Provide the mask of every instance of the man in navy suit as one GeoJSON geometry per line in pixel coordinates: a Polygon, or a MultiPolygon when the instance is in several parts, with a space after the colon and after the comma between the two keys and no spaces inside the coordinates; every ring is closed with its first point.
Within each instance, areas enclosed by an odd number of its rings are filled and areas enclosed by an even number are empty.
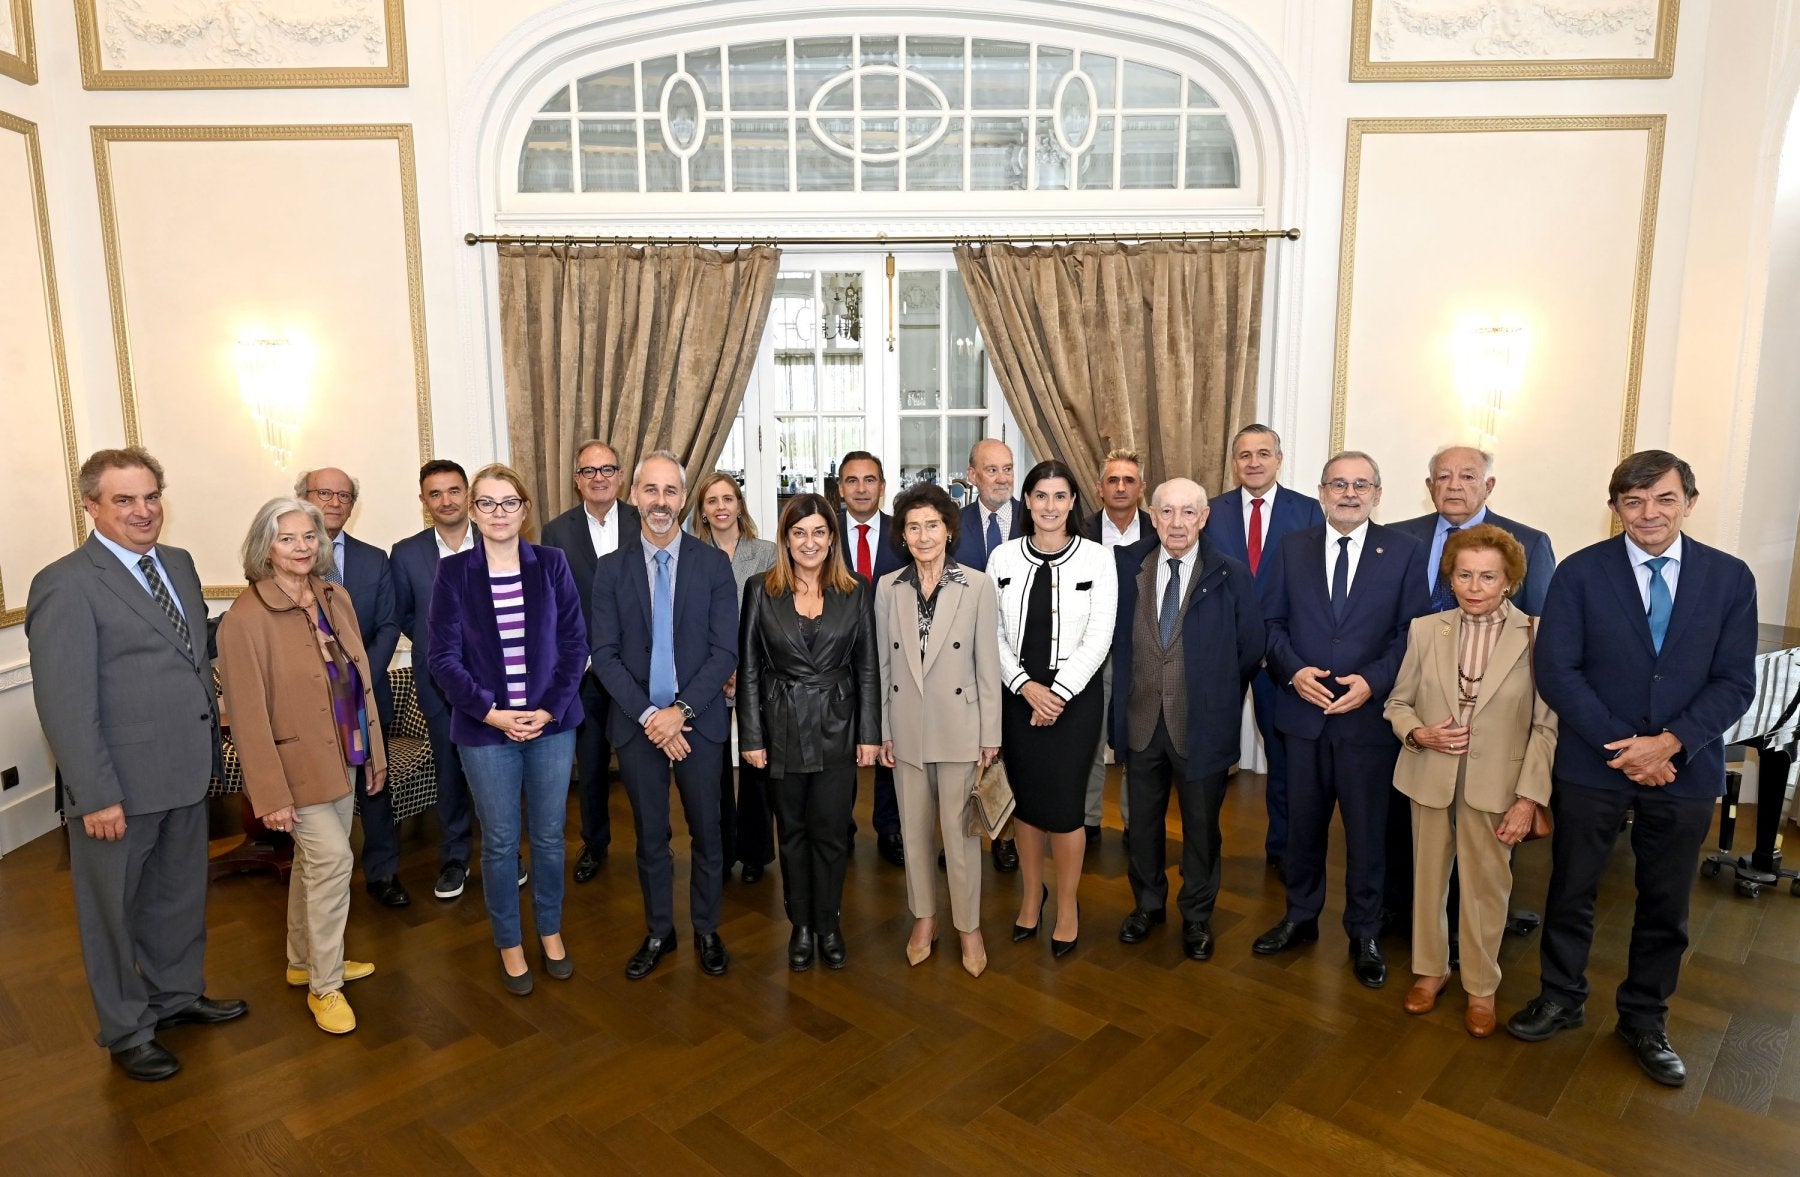
{"type": "Polygon", "coordinates": [[[1755,579],[1743,561],[1681,534],[1698,494],[1690,465],[1666,451],[1648,450],[1629,456],[1611,475],[1608,499],[1624,533],[1581,550],[1565,561],[1551,584],[1536,642],[1536,679],[1543,698],[1558,714],[1561,728],[1553,767],[1555,832],[1542,943],[1540,995],[1507,1023],[1512,1035],[1533,1042],[1584,1023],[1597,890],[1627,810],[1635,811],[1631,829],[1637,897],[1626,974],[1616,993],[1617,1031],[1651,1079],[1675,1087],[1685,1082],[1685,1067],[1666,1036],[1667,1010],[1688,941],[1687,916],[1696,863],[1726,781],[1721,734],[1744,714],[1755,696],[1757,609],[1755,579]]]}
{"type": "Polygon", "coordinates": [[[639,534],[622,539],[618,550],[598,562],[594,573],[591,635],[593,668],[612,701],[608,722],[637,832],[637,868],[646,910],[647,937],[625,969],[628,980],[646,978],[675,946],[669,783],[672,767],[691,837],[690,910],[702,969],[711,976],[725,973],[730,958],[717,930],[724,871],[720,816],[720,784],[724,750],[730,739],[730,721],[722,690],[737,666],[738,592],[729,559],[719,550],[682,531],[678,521],[687,496],[685,471],[675,454],[658,450],[641,459],[633,475],[633,497],[642,522],[639,534]]]}
{"type": "MultiPolygon", "coordinates": [[[[1275,430],[1257,422],[1240,429],[1231,443],[1231,462],[1240,487],[1211,499],[1205,535],[1224,553],[1249,566],[1261,600],[1267,587],[1272,566],[1271,553],[1286,535],[1305,528],[1322,526],[1325,520],[1317,500],[1282,487],[1277,482],[1283,459],[1281,440],[1275,430]]],[[[1252,680],[1251,693],[1255,717],[1267,758],[1265,801],[1267,816],[1265,855],[1268,866],[1282,876],[1288,843],[1287,758],[1282,739],[1274,724],[1276,686],[1266,668],[1252,680]]]]}
{"type": "MultiPolygon", "coordinates": [[[[626,480],[617,452],[603,440],[591,439],[578,444],[574,457],[573,481],[581,501],[543,527],[543,542],[563,550],[582,600],[591,643],[593,634],[592,585],[597,560],[617,550],[623,538],[635,536],[641,527],[636,509],[616,500],[626,480]]],[[[580,689],[584,718],[577,731],[576,756],[583,848],[572,873],[577,884],[592,880],[606,860],[611,839],[609,784],[612,748],[608,738],[608,696],[591,667],[584,674],[580,689]]]]}
{"type": "Polygon", "coordinates": [[[1457,445],[1441,448],[1429,462],[1426,486],[1436,511],[1391,525],[1427,545],[1426,579],[1432,594],[1432,609],[1439,611],[1453,607],[1456,601],[1447,584],[1440,584],[1439,569],[1444,543],[1451,532],[1485,523],[1500,527],[1520,542],[1527,555],[1527,578],[1513,601],[1528,614],[1540,617],[1556,562],[1551,542],[1546,533],[1493,512],[1485,505],[1495,486],[1492,454],[1473,447],[1457,445]]]}
{"type": "Polygon", "coordinates": [[[1381,711],[1404,655],[1410,621],[1429,607],[1421,570],[1425,550],[1415,540],[1369,520],[1382,495],[1378,465],[1366,454],[1346,450],[1326,463],[1319,490],[1327,525],[1291,533],[1276,547],[1263,602],[1269,637],[1267,663],[1279,688],[1274,723],[1287,742],[1289,777],[1289,843],[1285,869],[1288,901],[1285,917],[1253,944],[1255,954],[1270,955],[1318,938],[1318,917],[1324,905],[1327,840],[1334,803],[1341,813],[1346,838],[1345,925],[1354,975],[1366,986],[1379,989],[1386,981],[1386,965],[1378,944],[1383,883],[1387,799],[1400,746],[1381,711]]]}
{"type": "MultiPolygon", "coordinates": [[[[386,552],[351,536],[344,529],[360,494],[360,482],[336,467],[302,472],[296,480],[295,495],[319,507],[333,550],[333,569],[326,577],[344,585],[352,600],[372,674],[379,721],[385,731],[392,723],[392,697],[387,672],[401,633],[395,617],[394,585],[386,552]]],[[[399,879],[399,838],[390,793],[385,790],[359,797],[363,839],[362,858],[366,889],[379,903],[391,907],[406,907],[411,899],[399,879]]]]}
{"type": "MultiPolygon", "coordinates": [[[[838,466],[838,489],[844,506],[839,529],[846,564],[873,586],[877,579],[902,567],[902,558],[892,542],[894,519],[880,508],[885,495],[885,476],[881,459],[868,451],[857,450],[845,454],[838,466]]],[[[877,765],[874,769],[872,821],[877,835],[877,849],[882,858],[894,866],[904,866],[904,846],[892,768],[877,765]]]]}
{"type": "Polygon", "coordinates": [[[412,643],[411,657],[416,697],[427,726],[435,766],[436,812],[439,824],[439,871],[433,894],[441,900],[455,899],[464,892],[472,850],[473,809],[460,758],[450,736],[450,711],[429,670],[430,637],[429,616],[439,559],[474,547],[475,533],[469,522],[467,474],[458,462],[435,458],[421,465],[419,500],[433,524],[393,545],[389,559],[393,575],[396,624],[412,643]]]}

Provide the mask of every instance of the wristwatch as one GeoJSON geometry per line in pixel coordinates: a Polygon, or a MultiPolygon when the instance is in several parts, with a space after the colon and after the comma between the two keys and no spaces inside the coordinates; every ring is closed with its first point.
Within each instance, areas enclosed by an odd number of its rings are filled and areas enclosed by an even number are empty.
{"type": "Polygon", "coordinates": [[[680,709],[686,719],[690,721],[694,719],[695,714],[691,706],[681,699],[677,697],[672,705],[680,709]]]}
{"type": "Polygon", "coordinates": [[[1403,743],[1406,748],[1416,752],[1424,750],[1423,746],[1416,740],[1410,731],[1403,738],[1403,743]]]}

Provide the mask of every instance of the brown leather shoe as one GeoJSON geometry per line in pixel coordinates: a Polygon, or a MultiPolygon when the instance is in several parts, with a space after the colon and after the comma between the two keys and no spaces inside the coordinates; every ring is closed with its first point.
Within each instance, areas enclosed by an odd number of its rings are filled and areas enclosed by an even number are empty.
{"type": "Polygon", "coordinates": [[[1419,1015],[1430,1013],[1435,1007],[1450,978],[1446,974],[1440,977],[1434,976],[1422,976],[1417,978],[1414,984],[1406,993],[1403,1000],[1403,1008],[1408,1014],[1419,1015]]]}
{"type": "Polygon", "coordinates": [[[1495,1033],[1497,1026],[1494,1000],[1492,996],[1481,998],[1470,996],[1465,1010],[1464,1021],[1466,1031],[1472,1037],[1480,1039],[1489,1037],[1495,1033]]]}

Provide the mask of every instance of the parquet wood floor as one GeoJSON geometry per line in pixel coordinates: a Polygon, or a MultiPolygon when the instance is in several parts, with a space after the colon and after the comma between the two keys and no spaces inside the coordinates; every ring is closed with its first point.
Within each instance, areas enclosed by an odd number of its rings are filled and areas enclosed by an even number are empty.
{"type": "MultiPolygon", "coordinates": [[[[1622,973],[1630,918],[1630,851],[1621,843],[1600,900],[1589,1026],[1538,1045],[1466,1037],[1455,996],[1424,1019],[1400,1011],[1409,975],[1405,942],[1387,944],[1393,977],[1382,992],[1358,987],[1347,968],[1334,884],[1320,944],[1276,959],[1254,958],[1249,942],[1282,913],[1282,887],[1263,870],[1261,780],[1245,775],[1229,791],[1216,959],[1187,963],[1171,926],[1136,947],[1115,938],[1130,901],[1116,811],[1085,872],[1081,947],[1055,963],[1045,941],[1010,944],[1018,881],[985,868],[983,912],[992,966],[979,981],[959,969],[946,911],[940,952],[909,970],[901,950],[910,925],[901,873],[877,859],[869,837],[867,786],[844,912],[850,967],[789,974],[777,876],[728,884],[722,932],[734,957],[726,978],[704,977],[679,914],[683,945],[647,982],[627,983],[621,969],[643,933],[626,801],[614,791],[614,855],[598,880],[569,890],[565,930],[577,975],[518,1000],[501,991],[478,884],[451,904],[430,897],[435,851],[422,831],[410,831],[403,874],[416,899],[409,910],[379,909],[356,884],[348,940],[353,957],[377,961],[377,974],[348,988],[361,1025],[345,1039],[322,1035],[282,976],[284,890],[264,876],[221,880],[210,890],[209,992],[249,999],[251,1016],[223,1027],[181,1027],[163,1036],[186,1066],[174,1080],[148,1086],[123,1079],[94,1045],[61,837],[47,837],[0,861],[0,1172],[11,1174],[251,1174],[796,1173],[1690,1174],[1720,1168],[1753,1175],[1800,1174],[1800,903],[1783,892],[1743,901],[1723,881],[1697,883],[1689,957],[1669,1029],[1691,1072],[1684,1090],[1651,1084],[1612,1035],[1611,991],[1622,973]]],[[[1537,937],[1505,942],[1502,1016],[1536,994],[1537,937]]],[[[1516,906],[1542,907],[1548,850],[1521,853],[1516,906]]]]}

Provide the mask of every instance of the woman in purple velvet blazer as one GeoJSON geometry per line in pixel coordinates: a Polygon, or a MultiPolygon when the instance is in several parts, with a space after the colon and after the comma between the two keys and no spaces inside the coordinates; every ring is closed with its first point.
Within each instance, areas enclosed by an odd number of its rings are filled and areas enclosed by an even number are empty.
{"type": "Polygon", "coordinates": [[[430,672],[451,709],[451,739],[458,748],[482,830],[483,892],[500,955],[502,984],[514,995],[529,995],[533,981],[523,948],[518,889],[505,884],[519,877],[522,806],[532,847],[533,915],[545,971],[555,979],[568,979],[573,967],[560,933],[564,886],[564,824],[576,729],[583,717],[578,688],[589,655],[581,599],[562,551],[522,539],[535,533],[530,497],[519,475],[497,463],[477,472],[471,488],[472,516],[482,543],[440,560],[430,610],[430,672]]]}

